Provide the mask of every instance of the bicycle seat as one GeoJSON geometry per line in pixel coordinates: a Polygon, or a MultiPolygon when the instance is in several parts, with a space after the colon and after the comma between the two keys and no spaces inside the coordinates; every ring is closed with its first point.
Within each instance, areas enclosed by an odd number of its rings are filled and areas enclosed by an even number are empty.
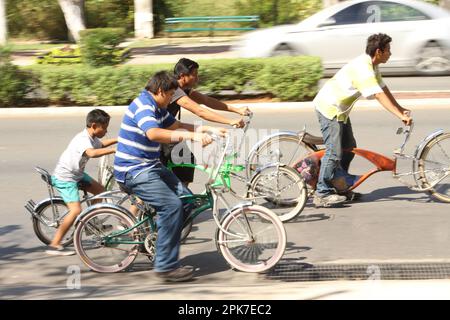
{"type": "Polygon", "coordinates": [[[323,145],[324,143],[323,137],[315,136],[304,131],[300,134],[302,141],[309,144],[319,145],[323,145]]]}
{"type": "Polygon", "coordinates": [[[41,177],[43,181],[51,185],[52,184],[51,180],[51,176],[48,172],[48,171],[38,166],[36,166],[35,169],[40,175],[41,173],[41,177]]]}

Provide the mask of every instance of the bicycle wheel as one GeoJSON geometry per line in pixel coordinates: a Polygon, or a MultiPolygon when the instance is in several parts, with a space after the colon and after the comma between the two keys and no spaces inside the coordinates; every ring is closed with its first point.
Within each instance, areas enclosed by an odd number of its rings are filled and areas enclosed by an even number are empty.
{"type": "Polygon", "coordinates": [[[124,230],[132,228],[135,224],[132,218],[118,209],[107,207],[104,208],[100,207],[86,214],[79,222],[76,227],[74,237],[74,242],[76,251],[81,260],[92,270],[98,272],[118,272],[124,270],[133,263],[138,253],[138,244],[129,243],[139,241],[139,236],[134,229],[125,234],[114,236],[124,230]]]}
{"type": "MultiPolygon", "coordinates": [[[[54,217],[51,200],[49,200],[41,205],[35,210],[40,219],[33,217],[32,222],[34,231],[37,237],[46,245],[50,244],[54,237],[58,228],[63,220],[64,215],[68,212],[68,208],[62,199],[53,199],[53,205],[58,218],[54,219],[54,217]],[[39,220],[42,219],[43,221],[39,220]]],[[[61,241],[61,245],[66,246],[70,245],[73,241],[74,225],[68,231],[61,241]]]]}
{"type": "Polygon", "coordinates": [[[260,205],[269,209],[275,213],[279,217],[282,222],[287,222],[297,217],[303,210],[307,201],[308,195],[308,191],[304,180],[293,168],[282,166],[274,166],[265,168],[256,174],[252,180],[251,185],[251,193],[255,200],[256,204],[260,205]]]}
{"type": "Polygon", "coordinates": [[[181,234],[180,239],[180,243],[184,243],[187,237],[190,233],[192,229],[193,225],[193,221],[191,219],[185,226],[184,224],[181,234]]]}
{"type": "Polygon", "coordinates": [[[107,184],[112,182],[111,181],[115,182],[113,172],[114,155],[110,154],[108,155],[102,156],[99,160],[98,168],[97,170],[98,182],[105,187],[106,190],[108,191],[112,190],[113,184],[109,189],[107,184]],[[110,178],[113,177],[113,180],[110,178]]]}
{"type": "Polygon", "coordinates": [[[450,133],[445,133],[428,142],[424,148],[419,160],[419,170],[421,179],[424,184],[424,187],[432,187],[429,192],[432,196],[441,201],[450,203],[450,133]]]}
{"type": "Polygon", "coordinates": [[[247,173],[249,177],[253,176],[257,169],[263,167],[268,164],[278,162],[287,166],[291,167],[301,158],[314,151],[302,141],[300,139],[297,135],[287,134],[282,134],[269,138],[265,141],[257,148],[250,153],[247,159],[248,160],[247,173]]]}
{"type": "Polygon", "coordinates": [[[221,225],[224,230],[220,229],[217,233],[216,240],[220,251],[224,258],[232,267],[245,272],[263,272],[269,270],[280,260],[284,253],[286,245],[286,235],[284,227],[279,218],[269,210],[263,207],[255,205],[251,206],[238,208],[229,213],[224,219],[221,225]]]}
{"type": "Polygon", "coordinates": [[[117,182],[116,182],[114,174],[111,172],[106,174],[109,176],[106,179],[105,186],[104,184],[105,190],[106,191],[111,191],[118,187],[117,182]]]}

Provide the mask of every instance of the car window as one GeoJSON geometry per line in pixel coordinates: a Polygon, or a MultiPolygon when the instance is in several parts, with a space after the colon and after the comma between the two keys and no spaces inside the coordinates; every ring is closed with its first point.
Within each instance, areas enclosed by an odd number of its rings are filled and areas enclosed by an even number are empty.
{"type": "Polygon", "coordinates": [[[426,20],[430,18],[422,12],[416,9],[402,4],[386,2],[379,2],[374,5],[379,6],[381,22],[405,21],[426,20]]]}
{"type": "Polygon", "coordinates": [[[335,20],[334,26],[335,25],[355,24],[360,23],[366,23],[368,16],[366,11],[367,5],[366,3],[360,3],[351,6],[337,13],[330,18],[335,20]]]}
{"type": "Polygon", "coordinates": [[[331,17],[336,22],[332,25],[358,24],[363,23],[370,23],[387,22],[400,21],[425,20],[430,18],[426,14],[414,8],[401,4],[390,2],[370,1],[353,5],[337,13],[331,17]]]}

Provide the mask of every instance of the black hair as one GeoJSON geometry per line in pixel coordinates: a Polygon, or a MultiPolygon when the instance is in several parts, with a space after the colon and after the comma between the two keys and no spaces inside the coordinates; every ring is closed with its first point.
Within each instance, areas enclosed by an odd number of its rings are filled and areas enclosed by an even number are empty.
{"type": "Polygon", "coordinates": [[[181,58],[177,63],[174,68],[174,72],[175,76],[179,79],[182,74],[187,75],[191,74],[194,70],[199,68],[199,64],[196,62],[192,60],[185,58],[181,58]]]}
{"type": "Polygon", "coordinates": [[[374,34],[372,35],[367,39],[366,52],[369,55],[373,58],[375,55],[377,49],[379,49],[382,51],[384,51],[387,45],[392,41],[391,37],[387,35],[382,33],[377,33],[379,34],[374,34]]]}
{"type": "Polygon", "coordinates": [[[177,80],[174,76],[166,71],[159,71],[149,80],[145,88],[148,92],[149,91],[154,94],[157,94],[159,89],[160,90],[164,92],[167,92],[171,90],[176,89],[179,87],[177,80]]]}
{"type": "Polygon", "coordinates": [[[110,115],[104,111],[100,109],[94,109],[87,114],[86,121],[86,125],[89,129],[91,127],[93,123],[97,123],[103,125],[108,125],[110,120],[110,115]]]}

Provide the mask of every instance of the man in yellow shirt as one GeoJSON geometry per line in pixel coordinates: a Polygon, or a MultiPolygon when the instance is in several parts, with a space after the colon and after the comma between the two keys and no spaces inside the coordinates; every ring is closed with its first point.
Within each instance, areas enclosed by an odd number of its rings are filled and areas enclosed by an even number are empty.
{"type": "Polygon", "coordinates": [[[326,148],[326,152],[321,162],[320,173],[316,191],[313,201],[316,207],[330,207],[344,202],[348,200],[354,200],[361,195],[351,192],[339,196],[332,184],[333,179],[347,173],[354,154],[342,151],[345,149],[350,149],[356,147],[356,143],[349,118],[349,114],[355,102],[362,96],[377,99],[384,108],[392,113],[405,123],[409,125],[412,121],[409,115],[409,111],[399,105],[388,88],[384,83],[378,69],[378,65],[387,62],[391,55],[390,46],[392,39],[388,35],[379,33],[370,36],[367,40],[366,53],[352,60],[336,73],[334,77],[329,80],[319,92],[313,102],[315,106],[326,148]]]}

